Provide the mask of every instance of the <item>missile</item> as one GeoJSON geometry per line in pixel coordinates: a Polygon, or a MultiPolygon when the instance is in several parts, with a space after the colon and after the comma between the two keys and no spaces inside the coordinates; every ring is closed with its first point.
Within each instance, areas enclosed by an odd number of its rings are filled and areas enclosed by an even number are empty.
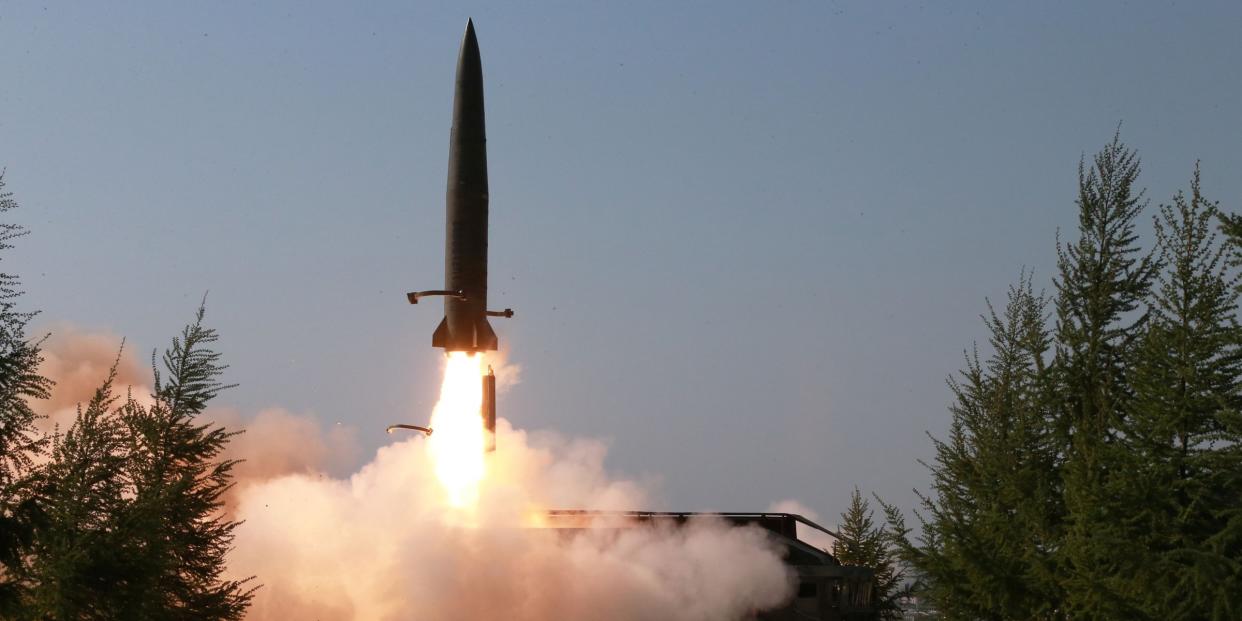
{"type": "MultiPolygon", "coordinates": [[[[471,19],[467,24],[458,57],[449,146],[449,156],[446,198],[445,287],[441,289],[407,293],[407,300],[416,305],[422,297],[444,296],[444,317],[432,335],[432,345],[448,352],[461,351],[472,353],[498,350],[498,339],[487,317],[513,317],[513,310],[487,311],[488,190],[484,103],[481,60],[473,24],[471,19]]],[[[494,451],[496,417],[495,376],[490,367],[482,379],[482,402],[480,415],[487,438],[486,451],[494,451]]],[[[411,429],[431,435],[432,429],[411,425],[389,426],[389,433],[395,428],[411,429]]]]}
{"type": "Polygon", "coordinates": [[[407,300],[416,305],[422,297],[444,296],[444,317],[433,334],[432,345],[450,351],[478,352],[498,349],[498,340],[487,317],[513,317],[513,310],[487,311],[488,188],[483,85],[479,48],[472,21],[468,21],[458,57],[450,139],[446,203],[445,283],[444,289],[407,293],[407,300]]]}

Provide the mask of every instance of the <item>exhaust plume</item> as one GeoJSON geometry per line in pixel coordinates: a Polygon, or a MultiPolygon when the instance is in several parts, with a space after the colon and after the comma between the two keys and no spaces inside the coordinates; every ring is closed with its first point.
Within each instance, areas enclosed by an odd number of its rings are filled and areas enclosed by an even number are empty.
{"type": "Polygon", "coordinates": [[[531,436],[500,420],[497,428],[501,449],[489,457],[488,472],[480,485],[476,524],[460,525],[458,511],[443,495],[424,439],[414,438],[379,449],[373,461],[345,481],[290,475],[253,485],[240,493],[235,515],[244,522],[238,529],[229,569],[234,578],[256,575],[263,586],[258,592],[249,619],[317,618],[326,621],[420,619],[577,619],[632,620],[653,618],[692,621],[746,618],[753,611],[779,606],[789,596],[791,576],[764,532],[756,527],[739,528],[706,516],[679,527],[657,523],[637,525],[597,524],[582,530],[543,528],[544,511],[556,507],[614,510],[643,507],[644,493],[634,482],[610,479],[602,470],[603,448],[598,442],[564,440],[550,434],[531,436]]]}

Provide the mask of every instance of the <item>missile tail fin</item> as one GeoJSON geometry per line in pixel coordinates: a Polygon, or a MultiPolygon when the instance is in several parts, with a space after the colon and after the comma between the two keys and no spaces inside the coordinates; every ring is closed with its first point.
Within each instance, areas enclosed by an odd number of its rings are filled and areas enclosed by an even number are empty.
{"type": "Polygon", "coordinates": [[[475,323],[470,333],[462,334],[452,332],[446,316],[433,333],[432,342],[433,347],[443,348],[450,351],[466,351],[470,352],[485,351],[494,351],[498,349],[498,338],[486,317],[480,317],[475,323]]]}
{"type": "Polygon", "coordinates": [[[449,347],[449,330],[446,316],[439,324],[433,334],[433,347],[445,348],[449,347]]]}
{"type": "Polygon", "coordinates": [[[494,351],[498,349],[498,338],[486,317],[480,317],[476,325],[475,336],[475,342],[477,347],[481,350],[485,350],[494,351]]]}

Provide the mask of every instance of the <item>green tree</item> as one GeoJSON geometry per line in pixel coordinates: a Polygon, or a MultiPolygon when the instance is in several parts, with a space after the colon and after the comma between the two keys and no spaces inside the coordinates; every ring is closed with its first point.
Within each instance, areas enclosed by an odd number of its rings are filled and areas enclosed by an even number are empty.
{"type": "Polygon", "coordinates": [[[873,570],[872,601],[875,611],[874,619],[901,619],[899,600],[904,575],[898,564],[897,554],[886,526],[876,524],[867,500],[863,498],[859,490],[854,488],[848,509],[841,514],[838,530],[839,536],[833,544],[833,554],[843,565],[863,567],[873,570]]]}
{"type": "Polygon", "coordinates": [[[1079,170],[1078,237],[1071,245],[1058,244],[1054,331],[1045,329],[1043,297],[1034,295],[1028,278],[1011,290],[1005,312],[985,315],[993,354],[982,364],[977,353],[968,356],[965,370],[950,382],[954,396],[948,438],[936,440],[930,493],[921,496],[917,534],[894,506],[883,505],[892,538],[918,581],[917,587],[947,619],[1236,619],[1242,614],[1242,337],[1236,314],[1242,289],[1242,215],[1226,215],[1202,195],[1197,165],[1188,196],[1180,192],[1155,217],[1156,256],[1141,250],[1135,224],[1146,204],[1136,186],[1139,158],[1116,137],[1079,170]],[[1211,229],[1216,219],[1227,240],[1222,245],[1211,229]]]}
{"type": "MultiPolygon", "coordinates": [[[[1177,561],[1195,567],[1192,583],[1182,585],[1210,604],[1212,618],[1237,618],[1242,615],[1242,413],[1236,405],[1231,408],[1223,408],[1217,411],[1220,430],[1212,439],[1214,450],[1208,454],[1210,471],[1214,474],[1214,485],[1221,495],[1221,504],[1211,508],[1214,532],[1210,533],[1197,549],[1177,551],[1174,555],[1177,561]]],[[[1242,215],[1221,213],[1217,210],[1226,239],[1231,265],[1235,269],[1242,266],[1242,215]]],[[[1236,283],[1233,291],[1238,292],[1240,287],[1236,283]]]]}
{"type": "MultiPolygon", "coordinates": [[[[226,387],[218,381],[225,368],[210,347],[217,335],[203,324],[203,307],[163,357],[166,379],[156,370],[153,403],[145,406],[130,396],[118,407],[112,388],[116,367],[66,432],[48,437],[38,431],[32,400],[47,398],[52,383],[40,374],[40,342],[27,340],[25,330],[34,313],[18,310],[19,280],[12,274],[0,272],[0,618],[52,620],[109,619],[241,619],[254,592],[247,582],[221,579],[236,523],[223,516],[221,495],[229,488],[234,461],[220,458],[232,432],[195,421],[210,400],[226,387]]],[[[17,224],[0,223],[0,252],[27,231],[17,224]]],[[[4,192],[4,172],[0,169],[0,214],[17,207],[10,193],[4,192]]]]}
{"type": "MultiPolygon", "coordinates": [[[[21,295],[18,276],[0,272],[0,617],[11,616],[24,599],[29,586],[26,564],[36,530],[42,518],[43,505],[39,493],[40,473],[34,460],[46,452],[47,440],[36,428],[37,415],[29,404],[33,400],[47,398],[52,383],[40,374],[38,368],[42,360],[39,342],[27,340],[25,330],[34,313],[20,311],[16,304],[21,295]]],[[[0,223],[0,251],[11,249],[13,240],[28,233],[22,226],[12,223],[0,223]]],[[[4,192],[4,171],[0,169],[0,213],[9,212],[18,206],[11,193],[4,192]]]]}
{"type": "Polygon", "coordinates": [[[236,523],[223,516],[221,496],[230,486],[233,461],[219,458],[232,433],[197,420],[210,400],[222,390],[220,355],[209,348],[217,334],[203,325],[203,307],[163,356],[163,373],[154,368],[154,392],[148,405],[130,395],[117,405],[110,376],[64,436],[55,439],[48,474],[49,521],[37,540],[33,575],[35,596],[27,614],[31,619],[70,620],[90,619],[165,620],[241,620],[254,591],[243,581],[221,579],[236,523]]]}
{"type": "Polygon", "coordinates": [[[31,561],[32,595],[18,618],[58,620],[98,620],[124,618],[118,602],[123,596],[124,587],[138,571],[134,564],[135,543],[122,519],[127,503],[127,487],[121,473],[125,460],[126,436],[123,424],[112,407],[116,400],[112,390],[115,366],[112,372],[66,432],[53,438],[45,490],[47,519],[35,540],[31,561]]]}
{"type": "Polygon", "coordinates": [[[1242,520],[1238,520],[1242,499],[1242,427],[1239,423],[1239,378],[1242,373],[1242,333],[1236,321],[1239,294],[1229,255],[1230,246],[1217,242],[1212,224],[1220,215],[1218,205],[1203,197],[1197,164],[1188,197],[1179,191],[1171,205],[1163,205],[1154,224],[1164,267],[1151,300],[1151,320],[1133,364],[1134,398],[1110,461],[1125,475],[1111,478],[1107,500],[1123,518],[1118,527],[1130,542],[1114,563],[1116,580],[1129,588],[1127,594],[1150,619],[1232,619],[1242,615],[1242,520]]]}
{"type": "Polygon", "coordinates": [[[1139,247],[1135,224],[1146,205],[1142,191],[1133,188],[1141,169],[1137,153],[1123,144],[1116,133],[1111,143],[1094,156],[1091,166],[1080,160],[1078,179],[1078,239],[1074,244],[1057,245],[1056,349],[1063,409],[1062,431],[1075,451],[1089,453],[1093,443],[1109,435],[1127,397],[1125,365],[1130,350],[1147,316],[1141,311],[1159,263],[1139,247]]]}
{"type": "Polygon", "coordinates": [[[135,596],[128,601],[124,617],[131,619],[242,619],[254,591],[244,581],[221,579],[237,523],[222,515],[222,495],[232,484],[231,470],[237,462],[219,457],[234,432],[198,420],[209,402],[226,387],[219,379],[226,367],[220,363],[220,354],[209,347],[218,339],[215,330],[203,325],[204,308],[200,306],[195,321],[186,327],[163,356],[164,376],[152,363],[155,376],[152,405],[146,406],[131,397],[120,409],[130,443],[124,472],[134,494],[124,517],[133,525],[137,546],[135,554],[144,571],[133,585],[135,596]]]}
{"type": "Polygon", "coordinates": [[[1217,242],[1213,227],[1219,207],[1202,196],[1199,171],[1196,165],[1189,198],[1179,191],[1171,205],[1162,205],[1154,227],[1164,268],[1151,297],[1150,323],[1137,352],[1132,373],[1134,395],[1110,461],[1125,475],[1111,478],[1108,497],[1121,517],[1118,527],[1129,542],[1114,574],[1129,583],[1129,594],[1151,619],[1210,619],[1217,603],[1230,602],[1242,614],[1242,592],[1220,590],[1232,580],[1236,586],[1241,573],[1219,572],[1198,564],[1207,539],[1223,529],[1219,508],[1238,506],[1238,488],[1230,483],[1233,473],[1230,460],[1221,461],[1222,451],[1232,452],[1240,436],[1230,436],[1229,415],[1239,409],[1239,378],[1242,374],[1242,334],[1235,319],[1239,296],[1229,270],[1226,246],[1217,242]]]}
{"type": "Polygon", "coordinates": [[[1157,256],[1142,252],[1135,227],[1145,203],[1134,187],[1139,171],[1138,156],[1116,137],[1079,172],[1079,238],[1071,245],[1058,244],[1056,324],[1051,334],[1045,327],[1043,297],[1034,295],[1028,278],[1011,290],[1005,312],[985,315],[993,353],[983,362],[971,354],[960,377],[950,382],[954,396],[949,437],[936,441],[931,493],[921,496],[917,537],[895,506],[883,505],[889,528],[903,558],[920,578],[919,587],[948,619],[1233,619],[1242,614],[1242,331],[1236,316],[1241,289],[1235,272],[1242,264],[1242,216],[1220,214],[1218,206],[1202,196],[1197,166],[1188,197],[1182,192],[1154,218],[1157,256]],[[1218,218],[1227,241],[1219,244],[1211,228],[1218,218]]]}
{"type": "Polygon", "coordinates": [[[947,440],[933,439],[936,455],[929,467],[933,480],[931,494],[920,494],[920,532],[915,540],[897,508],[884,504],[891,533],[904,561],[920,576],[919,593],[933,600],[946,619],[1059,618],[1060,593],[1054,555],[1063,517],[1058,466],[1059,445],[1051,420],[1047,358],[1051,345],[1045,319],[1047,303],[1043,295],[1034,292],[1030,276],[1024,273],[1017,284],[1009,289],[1006,308],[998,313],[990,303],[984,319],[993,353],[983,362],[976,351],[968,355],[965,369],[949,382],[955,398],[950,408],[952,420],[947,440]]]}
{"type": "Polygon", "coordinates": [[[1065,536],[1060,543],[1058,569],[1065,573],[1065,611],[1074,618],[1131,618],[1140,612],[1116,579],[1117,555],[1130,543],[1117,525],[1124,517],[1109,500],[1110,477],[1127,475],[1113,467],[1109,459],[1132,394],[1128,366],[1148,318],[1144,306],[1158,262],[1140,249],[1135,225],[1147,202],[1134,186],[1140,171],[1139,157],[1115,135],[1113,141],[1095,156],[1089,168],[1084,161],[1079,168],[1079,238],[1074,244],[1058,247],[1056,354],[1054,369],[1058,432],[1064,441],[1064,500],[1067,514],[1065,536]]]}

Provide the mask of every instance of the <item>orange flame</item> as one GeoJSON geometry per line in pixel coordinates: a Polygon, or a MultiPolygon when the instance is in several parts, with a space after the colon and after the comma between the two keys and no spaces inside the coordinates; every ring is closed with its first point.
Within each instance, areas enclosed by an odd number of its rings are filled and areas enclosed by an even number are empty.
{"type": "Polygon", "coordinates": [[[473,508],[477,504],[480,486],[485,474],[484,454],[486,441],[481,412],[482,398],[482,356],[459,352],[449,352],[440,398],[432,413],[431,424],[434,433],[428,440],[428,450],[438,477],[450,506],[461,509],[473,508]]]}

